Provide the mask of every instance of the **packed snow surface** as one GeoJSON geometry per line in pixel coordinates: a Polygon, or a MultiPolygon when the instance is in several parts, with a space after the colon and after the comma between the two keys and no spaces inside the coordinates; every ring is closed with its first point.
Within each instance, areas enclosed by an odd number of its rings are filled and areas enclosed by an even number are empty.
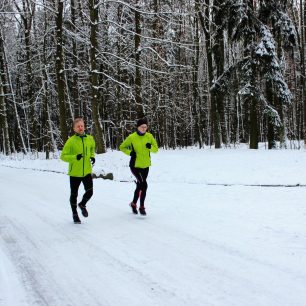
{"type": "MultiPolygon", "coordinates": [[[[73,224],[69,203],[69,178],[66,174],[67,164],[56,158],[45,160],[42,155],[27,157],[16,155],[9,158],[0,156],[0,306],[50,305],[55,306],[184,306],[306,306],[306,186],[306,150],[249,150],[241,148],[216,150],[211,149],[162,150],[153,156],[148,181],[149,186],[146,200],[147,216],[133,215],[128,205],[131,201],[135,184],[128,168],[128,157],[121,152],[111,151],[97,156],[94,170],[96,174],[112,172],[115,180],[94,179],[94,196],[88,204],[89,218],[82,218],[82,224],[73,224]]],[[[83,188],[79,188],[79,198],[83,193],[83,188]]]]}

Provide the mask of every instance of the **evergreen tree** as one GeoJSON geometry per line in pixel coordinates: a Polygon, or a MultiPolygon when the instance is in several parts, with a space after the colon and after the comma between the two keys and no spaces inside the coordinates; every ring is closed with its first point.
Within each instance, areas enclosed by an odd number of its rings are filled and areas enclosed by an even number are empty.
{"type": "MultiPolygon", "coordinates": [[[[257,149],[258,147],[259,121],[258,116],[260,109],[267,117],[269,124],[273,130],[282,126],[282,121],[278,110],[273,100],[277,99],[279,104],[284,105],[290,104],[292,96],[284,79],[284,76],[276,50],[276,43],[266,19],[267,13],[263,14],[263,9],[268,10],[272,10],[271,6],[265,7],[263,2],[260,10],[256,10],[253,5],[253,1],[235,1],[227,0],[220,7],[220,14],[224,15],[223,29],[228,32],[229,40],[233,43],[239,43],[243,45],[243,53],[244,57],[231,65],[216,81],[211,89],[219,94],[229,93],[233,90],[239,94],[243,102],[246,103],[249,110],[250,130],[250,148],[257,149]],[[238,77],[238,87],[233,86],[236,74],[238,77]]],[[[291,19],[287,16],[279,21],[279,29],[285,30],[287,23],[291,19]]],[[[292,31],[288,36],[288,40],[292,42],[292,31]]],[[[274,142],[275,138],[274,133],[269,137],[273,137],[269,141],[274,142]]],[[[276,4],[281,4],[278,0],[276,4]]]]}

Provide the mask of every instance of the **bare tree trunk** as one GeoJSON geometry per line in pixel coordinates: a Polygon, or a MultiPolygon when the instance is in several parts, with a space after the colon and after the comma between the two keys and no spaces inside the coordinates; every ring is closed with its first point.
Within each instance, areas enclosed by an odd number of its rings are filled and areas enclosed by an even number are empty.
{"type": "Polygon", "coordinates": [[[258,122],[258,118],[257,101],[256,103],[255,99],[251,99],[249,103],[250,103],[250,149],[258,149],[258,129],[259,131],[258,122]]]}
{"type": "MultiPolygon", "coordinates": [[[[135,35],[134,39],[135,49],[135,66],[136,64],[135,71],[135,98],[137,113],[137,117],[139,118],[144,117],[144,112],[142,102],[142,85],[141,81],[140,56],[141,52],[140,47],[141,23],[141,16],[139,11],[135,10],[135,35]]],[[[138,5],[139,1],[140,0],[136,0],[136,2],[135,6],[138,10],[139,7],[138,5]]]]}
{"type": "MultiPolygon", "coordinates": [[[[223,21],[219,13],[217,13],[217,17],[215,19],[216,27],[216,36],[212,50],[214,58],[216,69],[216,78],[220,77],[224,71],[224,40],[223,36],[224,34],[221,25],[223,21]]],[[[214,134],[215,148],[221,148],[222,137],[221,130],[221,116],[224,112],[223,97],[222,95],[215,91],[212,95],[212,121],[214,134]]],[[[222,4],[221,0],[214,1],[214,6],[216,6],[216,10],[222,4]]]]}
{"type": "MultiPolygon", "coordinates": [[[[281,148],[286,148],[286,143],[287,135],[285,119],[286,118],[285,111],[284,111],[286,106],[276,97],[278,96],[273,95],[274,105],[275,105],[280,117],[281,123],[281,124],[277,129],[279,137],[280,147],[281,148]]],[[[283,56],[283,46],[282,37],[281,33],[277,33],[276,38],[277,36],[277,51],[278,59],[282,60],[281,59],[283,56]]],[[[290,68],[290,62],[288,59],[288,65],[290,68]]],[[[276,143],[275,146],[276,148],[276,143]]]]}
{"type": "Polygon", "coordinates": [[[91,64],[90,73],[91,88],[92,98],[92,114],[94,123],[96,145],[97,153],[105,153],[106,149],[105,150],[105,145],[103,131],[100,122],[100,118],[98,104],[98,98],[99,92],[98,90],[99,86],[97,66],[97,54],[98,46],[97,35],[99,18],[98,11],[98,0],[90,0],[88,1],[90,13],[90,41],[91,45],[90,50],[90,66],[91,64]]]}
{"type": "MultiPolygon", "coordinates": [[[[250,113],[249,115],[249,119],[250,123],[249,124],[249,134],[250,140],[249,138],[250,146],[249,144],[250,149],[258,149],[259,126],[258,119],[258,104],[255,97],[253,95],[248,99],[247,103],[249,106],[250,113]]],[[[257,79],[257,73],[256,66],[254,63],[252,69],[251,83],[254,88],[258,88],[257,79]]],[[[250,37],[246,38],[251,40],[254,38],[250,37]]]]}
{"type": "Polygon", "coordinates": [[[5,152],[6,156],[11,154],[11,148],[9,134],[9,130],[7,116],[6,101],[7,91],[5,86],[7,84],[5,75],[4,54],[4,47],[2,33],[0,29],[0,127],[3,131],[3,139],[4,143],[3,148],[5,152]]]}
{"type": "MultiPolygon", "coordinates": [[[[76,39],[74,36],[72,39],[73,69],[73,79],[71,93],[72,100],[74,112],[74,117],[82,117],[82,112],[80,103],[79,99],[78,84],[78,61],[77,46],[76,39]]],[[[76,25],[76,0],[72,0],[70,1],[71,11],[71,23],[72,31],[75,35],[77,34],[76,25]]]]}
{"type": "MultiPolygon", "coordinates": [[[[276,134],[275,125],[273,121],[272,123],[273,118],[270,118],[268,115],[267,122],[268,120],[267,125],[268,133],[267,131],[268,145],[268,149],[272,149],[276,148],[276,134]]],[[[266,85],[267,91],[266,95],[270,105],[274,106],[274,98],[272,90],[272,82],[270,81],[268,81],[266,85]]]]}
{"type": "Polygon", "coordinates": [[[48,17],[48,13],[46,10],[44,13],[45,16],[44,31],[43,50],[42,55],[39,56],[40,61],[41,73],[41,79],[43,91],[43,110],[42,121],[43,137],[44,149],[46,153],[46,159],[48,159],[50,151],[57,152],[57,147],[56,142],[54,138],[51,117],[50,118],[49,99],[49,90],[48,71],[47,52],[47,35],[49,28],[48,17]]]}
{"type": "Polygon", "coordinates": [[[300,42],[301,50],[300,54],[301,60],[301,91],[302,97],[301,97],[303,105],[303,131],[304,147],[306,147],[306,92],[305,63],[305,54],[306,32],[305,26],[306,10],[306,1],[304,0],[300,0],[300,21],[301,27],[300,29],[301,33],[300,37],[301,41],[300,42]]]}
{"type": "MultiPolygon", "coordinates": [[[[198,13],[201,26],[205,36],[205,46],[207,61],[208,83],[208,87],[210,88],[212,86],[213,82],[213,61],[212,57],[211,36],[210,22],[211,18],[210,5],[210,0],[199,0],[199,4],[200,2],[205,8],[205,13],[204,17],[202,13],[199,9],[198,13]]],[[[208,90],[208,103],[211,108],[212,105],[212,98],[210,90],[208,90]]],[[[208,134],[208,145],[210,146],[212,145],[211,140],[211,129],[209,129],[208,134]]],[[[214,111],[210,110],[210,122],[213,121],[212,115],[214,111]]]]}
{"type": "MultiPolygon", "coordinates": [[[[6,103],[5,99],[4,88],[2,80],[0,78],[0,128],[3,132],[3,148],[4,152],[7,156],[11,154],[11,150],[9,134],[9,130],[7,118],[7,114],[6,103]]],[[[0,59],[0,66],[1,66],[1,57],[0,59]]],[[[1,71],[1,67],[0,67],[0,71],[1,71]]]]}
{"type": "Polygon", "coordinates": [[[23,30],[25,46],[26,84],[26,89],[25,93],[22,98],[29,106],[29,111],[25,111],[28,118],[26,120],[26,125],[29,125],[28,130],[27,136],[28,140],[28,149],[31,150],[31,148],[37,149],[37,119],[35,115],[35,101],[33,76],[32,63],[31,38],[31,33],[34,16],[35,9],[36,3],[30,3],[27,1],[22,0],[22,10],[18,4],[15,0],[15,6],[20,13],[21,20],[23,24],[23,30]]]}
{"type": "MultiPolygon", "coordinates": [[[[21,148],[24,152],[26,155],[28,152],[27,147],[26,147],[24,138],[21,127],[19,114],[17,108],[17,103],[15,97],[12,83],[11,76],[8,64],[6,53],[7,53],[6,48],[2,39],[3,45],[3,59],[5,70],[7,74],[7,78],[9,89],[10,92],[12,97],[15,115],[16,117],[16,122],[18,131],[20,136],[21,148]]],[[[2,38],[4,37],[1,34],[2,38]]],[[[12,150],[15,151],[15,149],[12,150]]]]}
{"type": "MultiPolygon", "coordinates": [[[[199,48],[200,43],[199,32],[199,17],[195,15],[194,21],[195,45],[195,57],[193,65],[194,65],[193,80],[193,111],[195,118],[196,139],[194,140],[199,143],[199,147],[202,148],[203,144],[203,137],[202,118],[201,105],[202,103],[200,93],[199,85],[198,81],[199,71],[198,72],[199,67],[200,47],[199,48]]],[[[200,7],[198,2],[195,2],[195,11],[198,12],[200,11],[200,7]]]]}
{"type": "Polygon", "coordinates": [[[59,110],[60,118],[59,117],[60,125],[61,137],[64,144],[68,138],[67,118],[66,114],[65,97],[65,84],[64,67],[63,44],[63,37],[62,39],[63,31],[63,7],[64,3],[62,0],[58,0],[58,8],[56,20],[56,67],[57,85],[57,89],[59,106],[59,110]]]}

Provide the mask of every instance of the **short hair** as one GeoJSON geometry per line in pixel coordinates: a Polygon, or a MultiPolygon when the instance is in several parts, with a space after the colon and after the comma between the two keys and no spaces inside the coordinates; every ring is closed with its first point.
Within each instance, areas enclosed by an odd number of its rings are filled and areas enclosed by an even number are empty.
{"type": "Polygon", "coordinates": [[[83,118],[79,117],[77,118],[75,118],[73,122],[73,128],[78,122],[83,121],[83,123],[85,123],[83,118]]]}

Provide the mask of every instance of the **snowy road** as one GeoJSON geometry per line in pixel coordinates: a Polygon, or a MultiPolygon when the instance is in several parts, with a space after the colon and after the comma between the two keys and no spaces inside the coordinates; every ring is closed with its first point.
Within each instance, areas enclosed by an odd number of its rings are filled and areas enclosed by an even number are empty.
{"type": "Polygon", "coordinates": [[[14,169],[0,167],[0,306],[41,305],[64,306],[99,306],[144,306],[211,306],[306,306],[306,188],[263,188],[234,186],[228,187],[178,183],[149,183],[147,206],[148,217],[133,216],[127,205],[134,187],[133,183],[124,183],[100,180],[94,180],[94,196],[89,205],[89,218],[82,221],[81,225],[72,224],[68,201],[68,176],[61,174],[14,169]]]}

